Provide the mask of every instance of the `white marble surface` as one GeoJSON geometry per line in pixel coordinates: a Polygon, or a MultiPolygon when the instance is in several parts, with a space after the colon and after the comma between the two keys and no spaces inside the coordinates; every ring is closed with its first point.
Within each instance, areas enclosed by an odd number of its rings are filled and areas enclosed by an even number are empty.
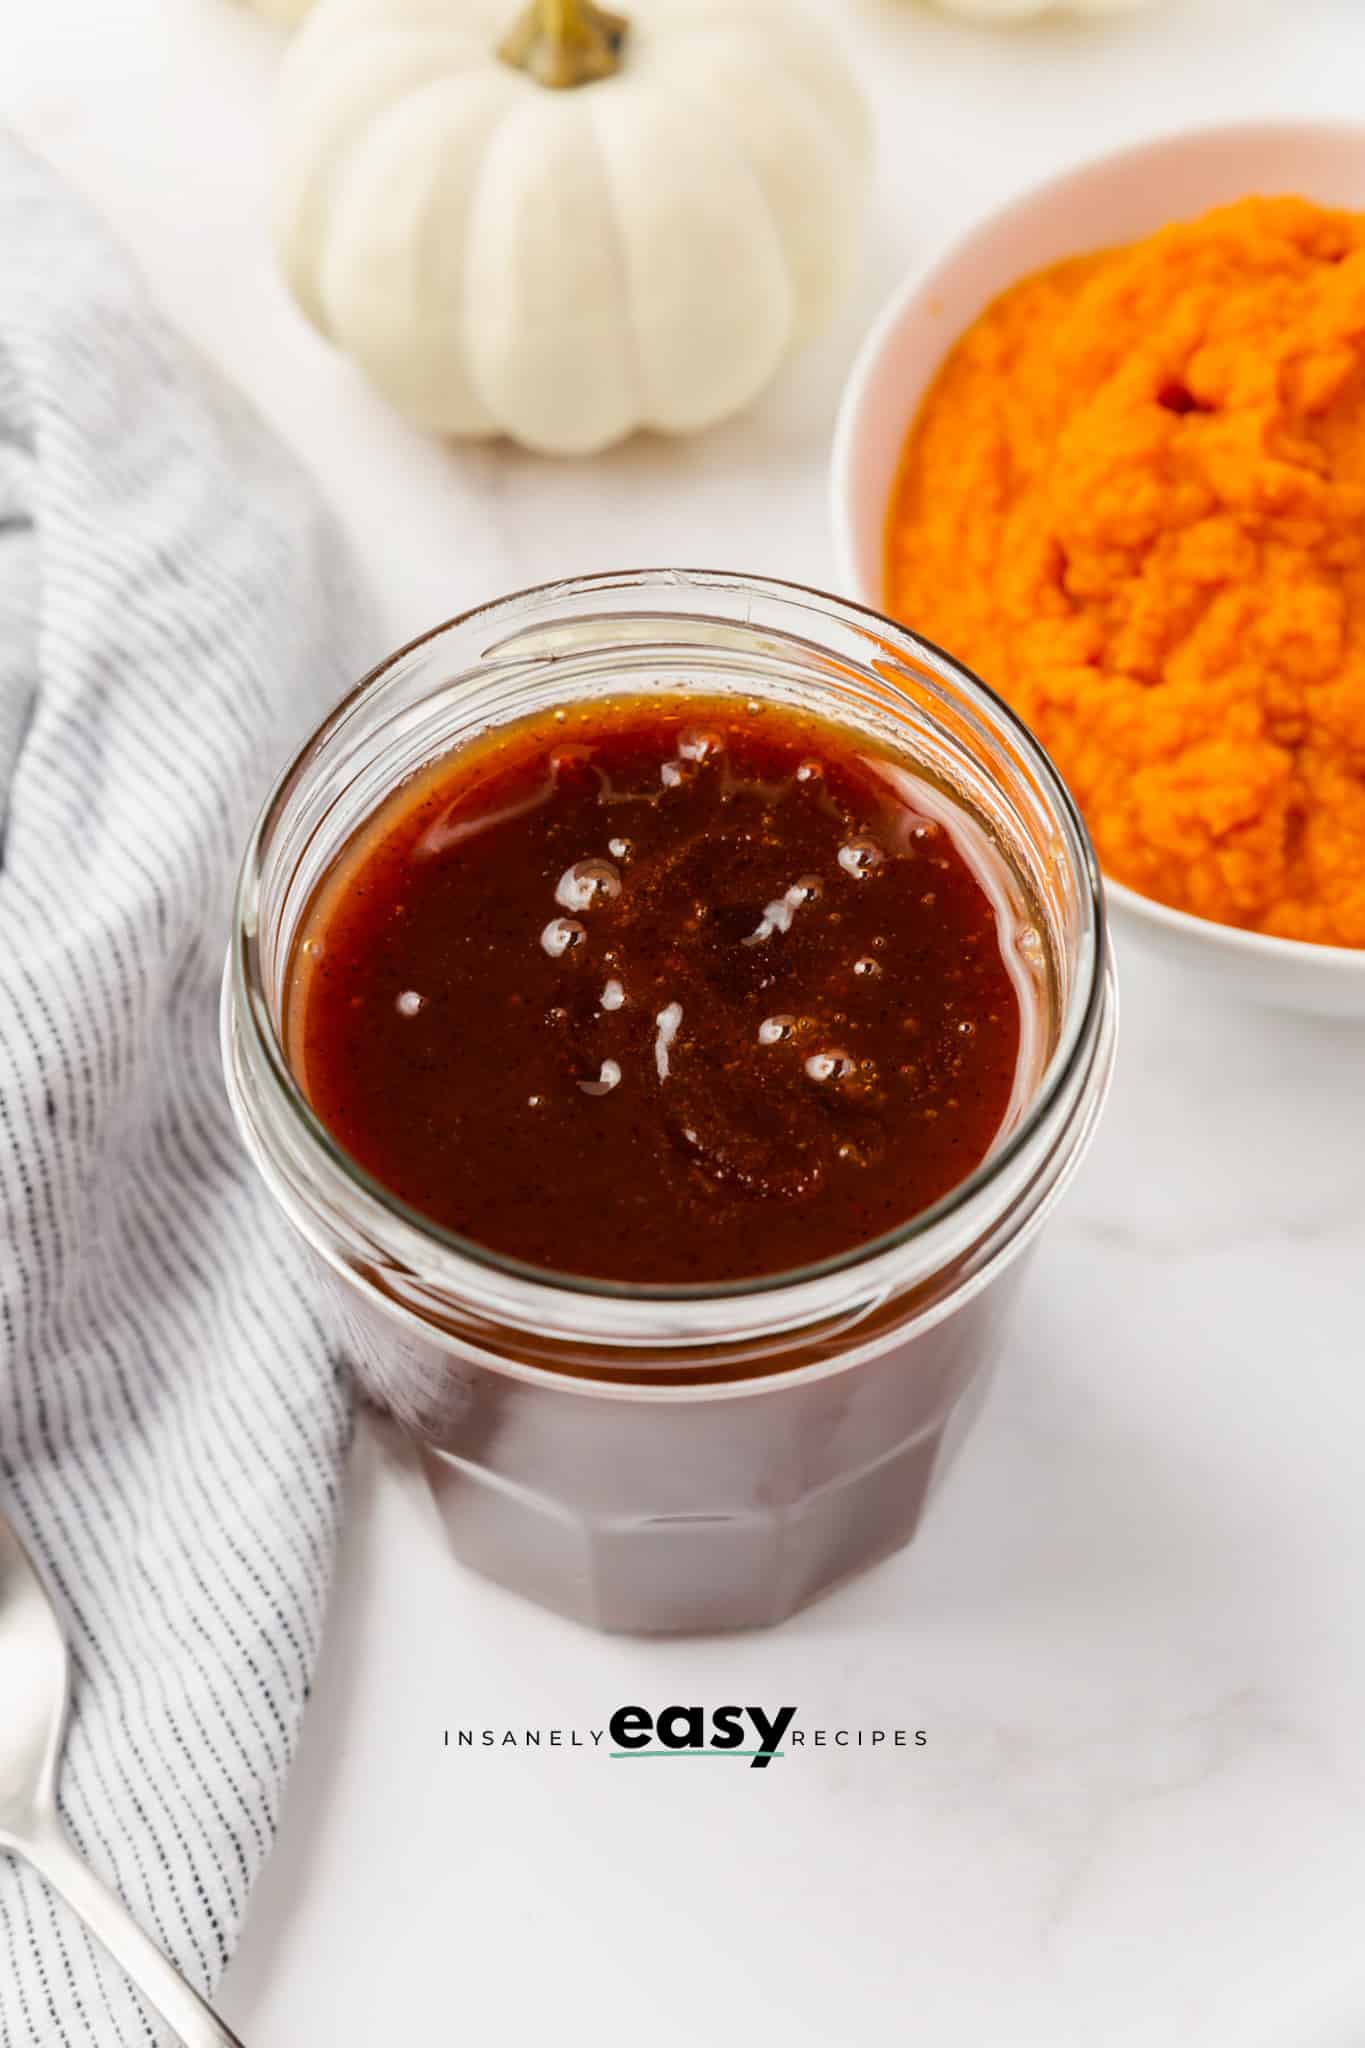
{"type": "MultiPolygon", "coordinates": [[[[1125,1037],[1112,1105],[1094,1154],[1032,1268],[1013,1359],[918,1547],[771,1636],[683,1646],[596,1640],[463,1576],[443,1556],[422,1494],[368,1435],[361,1447],[329,1641],[277,1852],[260,1887],[223,2003],[252,2046],[551,2039],[672,2048],[932,2042],[939,2048],[1357,2048],[1365,2039],[1365,1618],[1365,1280],[1359,1036],[1204,1005],[1191,986],[1124,958],[1125,1037]],[[591,1756],[443,1751],[446,1725],[593,1724],[624,1699],[799,1701],[803,1721],[923,1726],[927,1747],[874,1759],[832,1750],[755,1773],[616,1773],[591,1756]]],[[[831,0],[883,118],[883,164],[865,278],[840,327],[745,421],[686,445],[642,441],[591,467],[425,444],[398,425],[298,323],[272,276],[262,221],[273,33],[220,0],[2,0],[0,104],[97,202],[141,259],[167,309],[257,400],[313,466],[364,550],[396,640],[488,593],[570,570],[684,559],[828,580],[824,468],[836,392],[861,325],[905,265],[1014,186],[1113,141],[1217,117],[1359,113],[1365,34],[1361,0],[1176,0],[1125,22],[990,35],[937,17],[910,0],[831,0]]]]}

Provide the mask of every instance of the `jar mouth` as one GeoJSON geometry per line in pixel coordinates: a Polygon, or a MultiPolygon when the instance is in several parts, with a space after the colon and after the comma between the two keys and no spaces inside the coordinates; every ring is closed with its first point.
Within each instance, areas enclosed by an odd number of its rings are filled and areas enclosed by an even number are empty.
{"type": "MultiPolygon", "coordinates": [[[[276,781],[253,827],[239,876],[225,982],[225,1017],[246,1035],[248,1058],[305,1147],[323,1169],[360,1194],[375,1214],[393,1220],[411,1252],[420,1245],[441,1259],[551,1298],[661,1305],[765,1300],[876,1266],[944,1230],[1026,1152],[1064,1095],[1097,1034],[1106,993],[1107,919],[1099,865],[1075,802],[1042,746],[1004,700],[943,648],[865,606],[796,582],[728,571],[671,569],[636,570],[562,579],[512,593],[453,616],[393,652],[364,676],[302,744],[276,781]],[[461,628],[525,627],[526,614],[536,608],[639,592],[641,608],[616,614],[617,619],[664,627],[669,597],[713,593],[717,599],[750,599],[813,613],[810,641],[777,626],[772,638],[809,649],[818,645],[818,623],[842,627],[931,681],[949,684],[1023,760],[1045,798],[1066,863],[1074,878],[1081,916],[1072,983],[1066,992],[1054,1043],[1031,1097],[1013,1125],[968,1175],[934,1203],[893,1229],[822,1260],[786,1270],[713,1283],[625,1282],[532,1265],[440,1225],[403,1201],[348,1153],[314,1111],[290,1066],[262,973],[259,918],[271,838],[313,761],[410,659],[461,628]]],[[[732,630],[736,621],[693,609],[689,622],[732,630]]],[[[496,656],[505,642],[495,634],[482,657],[496,656]]],[[[894,678],[875,668],[881,689],[894,678]]]]}

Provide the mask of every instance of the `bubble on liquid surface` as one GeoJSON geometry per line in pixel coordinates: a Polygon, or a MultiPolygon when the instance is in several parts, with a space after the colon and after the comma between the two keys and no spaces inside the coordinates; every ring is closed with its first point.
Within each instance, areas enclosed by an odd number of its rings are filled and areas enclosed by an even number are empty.
{"type": "Polygon", "coordinates": [[[660,1081],[668,1080],[670,1069],[670,1050],[674,1042],[683,1017],[682,1005],[675,1001],[664,1007],[656,1017],[656,1035],[654,1048],[656,1068],[660,1081]]]}
{"type": "Polygon", "coordinates": [[[608,980],[603,990],[600,1000],[600,1006],[605,1011],[612,1012],[620,1009],[625,1001],[625,993],[623,985],[619,979],[613,977],[608,980]]]}
{"type": "Polygon", "coordinates": [[[405,990],[397,996],[396,1007],[402,1017],[409,1018],[416,1016],[424,1006],[425,999],[419,992],[412,990],[405,990]]]}
{"type": "Polygon", "coordinates": [[[577,861],[563,872],[556,886],[554,899],[566,910],[584,912],[620,897],[622,889],[620,873],[610,861],[594,858],[577,861]]]}
{"type": "Polygon", "coordinates": [[[725,752],[724,736],[712,730],[688,730],[680,734],[677,744],[677,753],[682,760],[697,763],[704,762],[715,758],[725,752]]]}
{"type": "Polygon", "coordinates": [[[1018,950],[1032,966],[1038,967],[1042,964],[1044,950],[1042,935],[1035,927],[1026,926],[1019,932],[1016,942],[1018,950]]]}
{"type": "Polygon", "coordinates": [[[837,857],[840,867],[854,879],[864,879],[878,868],[885,858],[883,850],[876,841],[866,836],[859,836],[839,848],[837,857]]]}
{"type": "Polygon", "coordinates": [[[608,841],[608,850],[615,860],[624,861],[629,858],[633,849],[630,841],[622,837],[614,837],[608,841]]]}
{"type": "Polygon", "coordinates": [[[798,782],[806,783],[823,780],[824,772],[823,766],[818,760],[808,759],[802,761],[796,769],[796,778],[798,782]]]}
{"type": "Polygon", "coordinates": [[[783,1042],[792,1036],[795,1029],[795,1019],[788,1015],[778,1015],[763,1020],[758,1027],[757,1039],[761,1045],[770,1046],[783,1042]]]}
{"type": "Polygon", "coordinates": [[[882,973],[881,964],[875,958],[869,955],[864,955],[855,960],[853,967],[854,975],[861,977],[874,977],[882,973]]]}
{"type": "Polygon", "coordinates": [[[314,939],[308,939],[303,942],[301,949],[304,955],[310,958],[316,958],[322,955],[323,949],[322,944],[314,939]]]}
{"type": "Polygon", "coordinates": [[[549,758],[551,777],[556,786],[573,790],[589,787],[595,776],[593,753],[589,746],[579,743],[568,742],[555,747],[549,758]]]}
{"type": "Polygon", "coordinates": [[[775,932],[785,934],[791,929],[796,911],[819,898],[823,893],[823,884],[819,877],[807,875],[790,885],[782,896],[768,903],[759,924],[743,941],[746,946],[764,942],[775,932]]]}
{"type": "Polygon", "coordinates": [[[610,1059],[604,1059],[601,1064],[598,1078],[593,1081],[579,1081],[577,1085],[584,1094],[593,1097],[603,1096],[611,1092],[621,1081],[622,1071],[618,1063],[610,1059]]]}
{"type": "Polygon", "coordinates": [[[544,928],[540,936],[540,944],[549,957],[557,960],[582,945],[587,936],[585,927],[573,919],[557,918],[550,921],[544,928]]]}
{"type": "Polygon", "coordinates": [[[813,1054],[805,1060],[804,1069],[809,1078],[819,1083],[826,1084],[849,1078],[855,1072],[855,1062],[845,1053],[839,1050],[828,1050],[813,1054]]]}
{"type": "Polygon", "coordinates": [[[865,1168],[876,1164],[885,1156],[888,1135],[880,1119],[863,1119],[855,1137],[845,1138],[837,1147],[837,1158],[847,1165],[865,1168]]]}

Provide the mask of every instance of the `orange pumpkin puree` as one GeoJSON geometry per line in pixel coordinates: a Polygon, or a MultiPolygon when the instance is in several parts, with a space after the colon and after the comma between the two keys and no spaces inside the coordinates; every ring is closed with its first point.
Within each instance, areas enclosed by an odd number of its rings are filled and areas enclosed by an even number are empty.
{"type": "Polygon", "coordinates": [[[1108,873],[1150,896],[1210,919],[1297,939],[1365,947],[1365,215],[1328,211],[1295,198],[1247,198],[1128,247],[1079,258],[1024,279],[994,303],[956,345],[924,402],[909,436],[888,525],[887,590],[891,611],[977,669],[1030,723],[1074,788],[1108,873]]]}

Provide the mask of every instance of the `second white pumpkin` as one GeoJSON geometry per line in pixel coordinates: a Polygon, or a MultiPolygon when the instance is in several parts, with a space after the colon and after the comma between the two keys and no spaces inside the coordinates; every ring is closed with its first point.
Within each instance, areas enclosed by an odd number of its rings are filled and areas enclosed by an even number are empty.
{"type": "Polygon", "coordinates": [[[1087,16],[1114,14],[1135,10],[1151,0],[935,0],[942,11],[964,15],[971,19],[988,22],[1017,23],[1053,14],[1087,16]]]}
{"type": "Polygon", "coordinates": [[[631,18],[617,75],[554,91],[495,54],[517,13],[516,0],[319,0],[283,61],[278,229],[284,271],[303,309],[413,422],[455,435],[504,433],[545,452],[594,452],[644,425],[675,433],[699,429],[746,405],[830,307],[856,248],[871,146],[864,105],[836,47],[784,0],[626,0],[631,18]]]}
{"type": "Polygon", "coordinates": [[[301,21],[311,4],[311,0],[250,0],[250,4],[261,14],[280,27],[291,28],[301,21]]]}

